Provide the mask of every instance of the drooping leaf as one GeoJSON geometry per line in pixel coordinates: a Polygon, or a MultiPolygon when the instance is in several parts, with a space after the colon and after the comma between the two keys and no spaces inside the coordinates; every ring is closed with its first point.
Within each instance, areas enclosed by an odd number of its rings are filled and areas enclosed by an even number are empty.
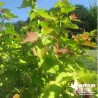
{"type": "Polygon", "coordinates": [[[79,29],[79,27],[75,24],[74,24],[69,20],[70,19],[66,17],[62,19],[61,22],[64,23],[64,27],[67,28],[75,29],[79,29]]]}
{"type": "Polygon", "coordinates": [[[83,40],[89,40],[89,35],[84,33],[85,34],[81,34],[83,35],[81,36],[83,40]]]}
{"type": "Polygon", "coordinates": [[[58,52],[65,53],[69,51],[67,48],[60,48],[58,51],[58,52]]]}
{"type": "Polygon", "coordinates": [[[26,36],[25,35],[25,39],[20,43],[23,44],[29,42],[31,43],[37,41],[39,37],[37,33],[35,32],[28,32],[26,36]]]}
{"type": "Polygon", "coordinates": [[[94,42],[92,42],[88,40],[83,43],[82,44],[83,46],[87,46],[91,47],[96,48],[96,45],[92,43],[94,42]]]}
{"type": "Polygon", "coordinates": [[[66,29],[67,28],[76,29],[78,29],[80,28],[76,25],[70,22],[71,23],[68,23],[64,25],[66,29]]]}
{"type": "Polygon", "coordinates": [[[70,20],[73,20],[78,18],[75,13],[74,13],[70,15],[70,20]]]}

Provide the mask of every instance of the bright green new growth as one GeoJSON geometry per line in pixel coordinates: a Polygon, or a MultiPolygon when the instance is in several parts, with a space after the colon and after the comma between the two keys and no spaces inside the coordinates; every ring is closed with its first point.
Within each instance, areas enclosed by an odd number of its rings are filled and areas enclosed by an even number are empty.
{"type": "MultiPolygon", "coordinates": [[[[71,19],[70,18],[71,14],[70,14],[75,8],[71,3],[66,0],[58,1],[54,6],[53,8],[48,11],[44,9],[37,9],[36,7],[35,0],[23,0],[23,5],[19,8],[31,7],[30,16],[30,20],[29,24],[25,27],[23,27],[20,34],[15,31],[13,25],[9,23],[5,23],[4,20],[7,19],[12,19],[17,17],[14,15],[6,9],[4,12],[0,12],[2,17],[0,17],[1,21],[0,28],[0,88],[2,95],[0,95],[3,98],[9,98],[18,93],[21,97],[22,98],[79,98],[78,94],[74,92],[74,90],[71,86],[72,81],[73,82],[78,81],[78,83],[83,83],[87,84],[88,83],[95,84],[96,78],[96,72],[86,69],[81,58],[87,57],[86,54],[88,47],[97,47],[90,41],[90,37],[88,37],[88,34],[84,35],[80,35],[76,36],[71,30],[74,29],[79,29],[77,25],[73,23],[71,19]],[[24,34],[24,30],[27,33],[23,39],[24,34]],[[69,34],[71,34],[72,38],[69,38],[69,34]]],[[[0,2],[0,6],[4,5],[2,4],[4,3],[0,2]]],[[[96,92],[96,87],[95,90],[96,92]]]]}

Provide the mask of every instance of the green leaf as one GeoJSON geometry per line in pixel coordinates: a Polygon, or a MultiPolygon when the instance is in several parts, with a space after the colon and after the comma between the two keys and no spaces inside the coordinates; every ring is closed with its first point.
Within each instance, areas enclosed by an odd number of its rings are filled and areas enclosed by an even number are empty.
{"type": "Polygon", "coordinates": [[[52,67],[56,65],[56,61],[55,60],[51,55],[48,55],[44,57],[44,61],[41,66],[41,68],[42,68],[46,71],[48,71],[52,68],[54,68],[52,67]]]}
{"type": "Polygon", "coordinates": [[[47,50],[44,48],[39,48],[38,46],[34,46],[36,47],[33,47],[32,51],[33,51],[34,56],[36,56],[40,58],[41,60],[45,54],[47,50]]]}
{"type": "Polygon", "coordinates": [[[68,23],[70,24],[66,24],[65,27],[68,28],[74,29],[78,29],[80,28],[76,25],[72,23],[68,23]]]}
{"type": "Polygon", "coordinates": [[[51,83],[50,81],[48,85],[45,89],[45,91],[42,97],[40,98],[58,98],[59,95],[63,89],[60,84],[58,84],[53,81],[51,81],[51,83]]]}
{"type": "Polygon", "coordinates": [[[68,13],[76,9],[75,8],[74,6],[70,6],[66,5],[68,6],[61,8],[61,13],[68,13]]]}
{"type": "Polygon", "coordinates": [[[42,87],[43,85],[43,80],[41,79],[42,78],[36,75],[35,74],[32,78],[32,82],[37,86],[42,87]]]}
{"type": "MultiPolygon", "coordinates": [[[[63,80],[63,78],[70,77],[74,75],[73,74],[69,72],[63,72],[59,73],[59,74],[56,79],[56,82],[59,82],[63,80]]],[[[69,78],[69,79],[70,79],[71,78],[69,78]]]]}
{"type": "Polygon", "coordinates": [[[75,41],[70,39],[62,38],[67,45],[72,47],[75,48],[79,47],[79,46],[75,41]]]}
{"type": "Polygon", "coordinates": [[[68,17],[65,17],[60,21],[65,24],[70,23],[70,21],[68,17]]]}
{"type": "Polygon", "coordinates": [[[45,35],[52,33],[54,30],[53,28],[45,27],[41,29],[42,34],[45,35]]]}
{"type": "Polygon", "coordinates": [[[74,24],[70,21],[68,17],[66,17],[60,20],[62,21],[60,22],[64,23],[64,27],[67,28],[75,29],[79,29],[79,27],[75,24],[74,24]]]}
{"type": "Polygon", "coordinates": [[[7,20],[8,19],[18,18],[18,16],[14,15],[11,11],[7,9],[3,9],[4,11],[4,16],[7,20]]]}
{"type": "Polygon", "coordinates": [[[75,24],[74,24],[67,18],[66,18],[62,20],[62,23],[64,23],[64,27],[67,28],[75,29],[79,29],[79,27],[75,24]]]}
{"type": "Polygon", "coordinates": [[[5,3],[4,2],[0,2],[0,7],[4,5],[5,3]]]}
{"type": "Polygon", "coordinates": [[[9,23],[6,23],[5,26],[5,33],[13,35],[17,35],[17,32],[15,30],[13,25],[9,23]]]}
{"type": "Polygon", "coordinates": [[[59,70],[59,67],[60,66],[56,65],[54,66],[48,70],[48,73],[56,74],[59,70]]]}
{"type": "MultiPolygon", "coordinates": [[[[0,13],[0,18],[2,18],[2,15],[0,13]]],[[[1,25],[1,24],[0,23],[0,25],[1,25]]]]}
{"type": "Polygon", "coordinates": [[[32,98],[32,95],[30,91],[26,90],[25,90],[22,95],[22,98],[32,98]]]}
{"type": "Polygon", "coordinates": [[[86,69],[86,70],[82,68],[81,68],[78,73],[78,77],[79,81],[81,81],[86,83],[90,82],[88,83],[95,83],[95,79],[97,78],[97,75],[95,71],[90,71],[86,69]]]}
{"type": "Polygon", "coordinates": [[[64,6],[63,5],[60,0],[58,0],[54,6],[55,8],[60,7],[64,6]]]}
{"type": "Polygon", "coordinates": [[[50,93],[50,96],[50,98],[57,98],[60,93],[61,93],[62,89],[62,87],[58,84],[50,84],[50,92],[55,92],[54,93],[50,93]],[[53,97],[51,97],[51,96],[55,96],[53,97]]]}
{"type": "Polygon", "coordinates": [[[26,64],[26,61],[25,61],[21,59],[20,58],[20,63],[26,64]]]}
{"type": "Polygon", "coordinates": [[[30,14],[30,21],[31,21],[36,17],[36,13],[34,12],[30,14]]]}
{"type": "MultiPolygon", "coordinates": [[[[88,59],[92,61],[96,61],[97,60],[93,57],[88,55],[83,58],[88,59]]],[[[97,56],[97,55],[96,54],[96,56],[97,56]]]]}
{"type": "Polygon", "coordinates": [[[38,16],[40,16],[47,19],[52,19],[50,15],[49,16],[48,12],[43,9],[39,9],[37,12],[38,16]]]}
{"type": "Polygon", "coordinates": [[[58,1],[54,6],[55,8],[59,8],[57,7],[61,8],[60,14],[61,13],[68,13],[76,9],[73,5],[72,7],[72,4],[68,1],[67,0],[63,2],[62,2],[59,0],[58,1]]]}
{"type": "Polygon", "coordinates": [[[40,22],[40,25],[43,27],[48,27],[49,23],[45,21],[41,21],[43,22],[40,22]]]}
{"type": "Polygon", "coordinates": [[[43,38],[42,41],[43,45],[47,45],[51,43],[51,42],[52,41],[47,38],[43,38]]]}
{"type": "Polygon", "coordinates": [[[23,1],[20,7],[18,8],[23,8],[30,7],[34,4],[35,0],[23,0],[23,1]]]}
{"type": "Polygon", "coordinates": [[[61,13],[68,13],[76,9],[76,7],[75,7],[70,3],[72,2],[66,1],[63,3],[63,7],[61,9],[61,13]]]}

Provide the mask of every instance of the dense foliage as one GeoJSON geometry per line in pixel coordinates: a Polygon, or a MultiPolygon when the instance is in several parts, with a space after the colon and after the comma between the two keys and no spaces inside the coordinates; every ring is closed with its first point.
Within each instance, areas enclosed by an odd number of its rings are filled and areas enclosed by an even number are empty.
{"type": "MultiPolygon", "coordinates": [[[[83,5],[75,5],[76,9],[70,13],[75,13],[77,16],[80,21],[81,19],[81,22],[74,22],[81,28],[83,29],[81,30],[73,30],[77,33],[78,31],[78,33],[82,33],[83,31],[84,30],[89,32],[93,30],[97,29],[97,7],[98,9],[97,5],[91,5],[91,7],[89,9],[87,8],[83,5]]],[[[27,24],[28,24],[28,23],[30,19],[29,18],[25,21],[21,21],[21,20],[12,24],[14,25],[16,31],[19,32],[20,32],[21,28],[27,24]]],[[[50,9],[46,11],[51,11],[51,9],[50,9]]]]}
{"type": "Polygon", "coordinates": [[[81,28],[87,30],[85,31],[90,31],[96,29],[97,29],[97,7],[98,9],[97,5],[93,5],[89,8],[91,9],[88,9],[82,5],[74,5],[77,7],[73,12],[78,16],[76,17],[80,17],[79,18],[82,22],[83,23],[78,23],[78,26],[81,27],[81,28]]]}
{"type": "MultiPolygon", "coordinates": [[[[39,9],[36,7],[35,0],[23,0],[23,4],[22,4],[21,8],[30,7],[31,7],[31,10],[29,14],[30,18],[30,21],[27,26],[21,28],[21,34],[17,33],[14,28],[14,26],[10,23],[4,21],[7,20],[12,19],[17,17],[10,10],[3,8],[2,7],[4,3],[0,1],[0,57],[0,98],[10,98],[14,96],[13,98],[68,98],[79,98],[79,97],[78,93],[74,92],[76,88],[72,88],[71,83],[78,81],[78,83],[88,83],[95,84],[96,82],[96,72],[86,69],[84,64],[82,60],[82,58],[88,59],[92,59],[91,57],[86,54],[87,49],[89,49],[88,47],[96,48],[96,47],[95,43],[91,42],[92,37],[94,36],[94,32],[93,31],[89,32],[84,32],[83,34],[79,34],[75,35],[74,32],[71,32],[70,29],[79,29],[77,25],[72,22],[75,21],[79,21],[76,16],[76,15],[71,13],[75,8],[71,3],[66,0],[58,1],[51,10],[51,11],[48,12],[44,9],[39,9]],[[73,37],[69,39],[69,34],[73,37]],[[25,34],[24,36],[24,32],[28,32],[25,34]],[[13,95],[16,94],[15,96],[13,95]]],[[[94,88],[94,89],[96,93],[96,88],[94,88]]]]}

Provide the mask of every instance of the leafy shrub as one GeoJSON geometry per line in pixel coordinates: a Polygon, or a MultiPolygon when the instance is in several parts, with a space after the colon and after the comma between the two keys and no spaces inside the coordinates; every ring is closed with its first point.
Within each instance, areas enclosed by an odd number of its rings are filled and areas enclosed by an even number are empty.
{"type": "Polygon", "coordinates": [[[29,24],[21,29],[21,32],[27,32],[27,33],[24,37],[24,34],[19,35],[11,24],[7,22],[4,22],[5,19],[11,19],[16,18],[16,16],[12,14],[9,10],[1,8],[3,4],[4,3],[0,2],[0,16],[1,20],[0,29],[0,97],[5,98],[9,98],[13,96],[17,96],[23,98],[78,98],[78,94],[74,93],[74,88],[71,87],[71,83],[77,81],[80,83],[92,83],[94,84],[96,80],[96,73],[93,71],[88,70],[84,68],[83,61],[80,59],[83,57],[87,57],[85,53],[89,46],[95,48],[96,46],[95,44],[90,41],[91,37],[88,32],[82,33],[84,34],[74,35],[75,34],[70,32],[69,28],[74,29],[79,29],[77,25],[73,24],[72,21],[76,21],[77,19],[71,15],[68,14],[76,8],[69,2],[65,0],[60,1],[60,0],[54,5],[53,9],[49,12],[43,9],[37,9],[35,4],[35,0],[33,1],[27,0],[23,0],[23,4],[22,4],[21,8],[30,7],[31,7],[30,16],[30,20],[29,24]],[[72,37],[71,39],[67,38],[69,33],[73,36],[72,37]]]}

